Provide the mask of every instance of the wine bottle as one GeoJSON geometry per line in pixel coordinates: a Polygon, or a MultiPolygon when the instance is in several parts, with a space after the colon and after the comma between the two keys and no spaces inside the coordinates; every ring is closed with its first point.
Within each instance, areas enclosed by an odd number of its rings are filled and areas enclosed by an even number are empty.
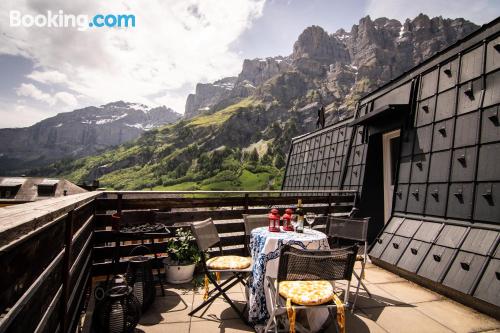
{"type": "Polygon", "coordinates": [[[304,225],[304,212],[302,208],[302,200],[300,199],[298,199],[297,208],[295,212],[295,213],[297,216],[297,223],[296,232],[301,233],[303,233],[304,225]]]}

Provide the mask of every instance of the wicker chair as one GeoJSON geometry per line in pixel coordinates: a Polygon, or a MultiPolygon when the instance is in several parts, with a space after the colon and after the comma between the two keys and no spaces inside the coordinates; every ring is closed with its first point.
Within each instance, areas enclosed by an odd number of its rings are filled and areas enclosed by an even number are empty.
{"type": "Polygon", "coordinates": [[[244,225],[245,229],[245,245],[246,251],[250,256],[250,245],[251,233],[253,229],[260,227],[264,227],[269,225],[269,221],[268,216],[267,214],[249,215],[251,214],[243,214],[244,225]]]}
{"type": "Polygon", "coordinates": [[[189,313],[190,317],[203,308],[210,305],[217,297],[222,296],[230,305],[244,322],[247,323],[247,320],[243,314],[244,310],[242,312],[225,293],[235,285],[239,283],[246,285],[245,279],[252,268],[251,258],[236,256],[224,256],[218,232],[211,218],[200,222],[196,222],[191,225],[191,229],[196,239],[197,244],[201,254],[201,262],[206,278],[214,285],[214,289],[207,292],[208,298],[200,305],[189,313]],[[221,283],[214,277],[215,273],[224,273],[232,273],[232,276],[221,283]],[[218,247],[219,251],[219,256],[212,257],[207,260],[206,255],[209,248],[218,247]],[[250,263],[246,267],[238,267],[238,264],[246,261],[250,263]]]}
{"type": "MultiPolygon", "coordinates": [[[[344,291],[344,298],[342,302],[335,293],[335,297],[326,297],[320,302],[314,299],[306,305],[299,301],[292,305],[293,311],[315,308],[324,308],[328,309],[330,315],[335,314],[345,316],[344,311],[344,307],[349,308],[349,294],[350,282],[357,252],[357,245],[343,249],[325,250],[305,250],[294,248],[289,245],[286,245],[281,248],[280,255],[278,273],[277,279],[267,278],[268,287],[271,293],[272,311],[264,332],[268,332],[272,325],[277,333],[278,329],[278,323],[276,318],[290,311],[290,303],[279,289],[285,287],[285,283],[294,283],[297,281],[304,283],[310,283],[314,281],[325,284],[331,289],[333,295],[333,287],[330,282],[341,280],[346,280],[346,285],[344,291]]],[[[307,329],[297,323],[296,328],[300,331],[307,332],[307,329]]],[[[324,291],[323,287],[319,291],[324,291]]]]}
{"type": "Polygon", "coordinates": [[[368,217],[364,218],[340,217],[329,216],[327,223],[327,234],[330,239],[330,245],[333,249],[336,247],[333,241],[337,241],[337,247],[339,244],[339,240],[348,240],[356,242],[359,245],[356,260],[361,262],[361,271],[359,277],[355,271],[353,274],[358,280],[358,282],[352,307],[353,312],[361,285],[370,298],[372,297],[362,280],[364,278],[365,268],[368,256],[367,254],[368,244],[368,229],[370,218],[368,217]]]}

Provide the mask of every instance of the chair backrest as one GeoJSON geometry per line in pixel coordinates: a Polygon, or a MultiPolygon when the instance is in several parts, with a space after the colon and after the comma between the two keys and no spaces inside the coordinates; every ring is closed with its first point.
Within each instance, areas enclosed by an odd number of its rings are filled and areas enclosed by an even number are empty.
{"type": "Polygon", "coordinates": [[[191,229],[193,234],[196,240],[198,247],[201,251],[205,251],[214,246],[218,244],[220,245],[220,239],[216,227],[211,218],[198,222],[192,222],[191,229]]]}
{"type": "Polygon", "coordinates": [[[327,235],[332,238],[339,238],[358,241],[363,242],[367,242],[368,232],[368,228],[370,219],[369,217],[363,218],[348,218],[329,216],[327,226],[327,235]]]}
{"type": "Polygon", "coordinates": [[[355,261],[358,249],[356,245],[346,248],[330,250],[306,250],[294,248],[289,245],[284,245],[280,251],[280,255],[278,273],[278,281],[291,280],[350,280],[352,275],[355,261]]]}
{"type": "Polygon", "coordinates": [[[256,228],[261,227],[268,226],[269,224],[268,214],[257,214],[253,215],[247,214],[243,214],[244,225],[245,229],[245,234],[249,236],[251,235],[251,231],[256,228]]]}

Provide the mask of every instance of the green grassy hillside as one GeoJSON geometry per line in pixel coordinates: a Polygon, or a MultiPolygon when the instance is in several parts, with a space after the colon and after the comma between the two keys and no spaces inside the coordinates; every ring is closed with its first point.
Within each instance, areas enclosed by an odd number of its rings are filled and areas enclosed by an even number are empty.
{"type": "Polygon", "coordinates": [[[286,156],[291,138],[297,134],[295,117],[288,115],[283,120],[284,108],[277,103],[264,103],[253,98],[246,98],[221,110],[172,124],[147,132],[135,141],[115,148],[98,155],[75,160],[64,160],[36,172],[66,178],[76,183],[88,182],[98,178],[102,186],[109,189],[126,190],[151,189],[156,190],[239,190],[280,189],[286,156]]]}

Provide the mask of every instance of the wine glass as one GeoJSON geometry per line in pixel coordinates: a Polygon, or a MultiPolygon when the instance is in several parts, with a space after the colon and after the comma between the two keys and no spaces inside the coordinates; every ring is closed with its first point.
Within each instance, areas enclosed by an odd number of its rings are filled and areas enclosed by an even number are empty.
{"type": "Polygon", "coordinates": [[[314,223],[316,216],[316,214],[312,212],[308,212],[305,217],[306,221],[309,224],[309,228],[312,229],[312,224],[314,223]]]}
{"type": "Polygon", "coordinates": [[[298,229],[297,228],[298,222],[297,224],[298,220],[297,222],[297,217],[294,213],[294,215],[292,215],[291,222],[292,227],[293,225],[294,230],[298,229]]]}

